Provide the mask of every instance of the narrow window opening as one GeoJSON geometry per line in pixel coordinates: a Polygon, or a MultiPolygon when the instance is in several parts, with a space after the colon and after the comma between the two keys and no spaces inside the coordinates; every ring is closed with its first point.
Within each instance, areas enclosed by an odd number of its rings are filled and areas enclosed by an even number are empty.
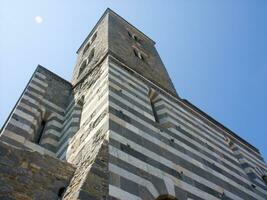
{"type": "Polygon", "coordinates": [[[152,110],[154,116],[155,122],[159,123],[159,120],[156,109],[155,108],[155,103],[154,101],[157,94],[156,93],[154,90],[150,90],[148,94],[152,110]]]}
{"type": "Polygon", "coordinates": [[[92,44],[97,37],[97,31],[93,36],[91,40],[91,42],[92,44]]]}
{"type": "Polygon", "coordinates": [[[135,35],[133,35],[133,39],[138,42],[139,41],[137,36],[135,35]]]}
{"type": "Polygon", "coordinates": [[[85,54],[85,53],[89,48],[91,44],[89,41],[88,43],[85,47],[83,51],[83,54],[85,54]]]}
{"type": "Polygon", "coordinates": [[[136,57],[139,57],[138,54],[137,50],[135,49],[133,49],[134,53],[136,57]]]}
{"type": "Polygon", "coordinates": [[[90,53],[88,58],[89,62],[91,62],[94,56],[95,51],[94,48],[93,48],[90,53]]]}
{"type": "Polygon", "coordinates": [[[87,63],[87,60],[84,60],[81,65],[79,71],[78,76],[80,76],[86,67],[87,63]]]}
{"type": "Polygon", "coordinates": [[[58,192],[58,199],[62,199],[63,196],[65,192],[66,188],[64,187],[63,187],[59,189],[58,192]]]}
{"type": "Polygon", "coordinates": [[[39,144],[40,144],[42,136],[44,132],[46,124],[46,121],[44,120],[42,120],[38,131],[37,136],[36,143],[39,144]]]}
{"type": "Polygon", "coordinates": [[[145,61],[144,55],[141,53],[139,53],[139,58],[144,61],[145,61]]]}
{"type": "Polygon", "coordinates": [[[128,30],[128,34],[130,38],[131,37],[132,39],[132,35],[128,30]]]}

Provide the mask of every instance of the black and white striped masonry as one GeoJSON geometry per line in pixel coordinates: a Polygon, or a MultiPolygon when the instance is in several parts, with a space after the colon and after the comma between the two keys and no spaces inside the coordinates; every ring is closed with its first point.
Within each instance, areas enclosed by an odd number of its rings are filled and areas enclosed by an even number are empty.
{"type": "Polygon", "coordinates": [[[62,198],[66,200],[80,199],[115,200],[119,199],[124,200],[220,200],[263,200],[267,199],[267,166],[258,150],[236,134],[187,101],[179,97],[159,56],[155,47],[155,42],[108,8],[77,51],[78,56],[71,82],[64,80],[39,65],[2,129],[0,140],[13,147],[34,151],[66,161],[74,165],[76,170],[62,198]]]}

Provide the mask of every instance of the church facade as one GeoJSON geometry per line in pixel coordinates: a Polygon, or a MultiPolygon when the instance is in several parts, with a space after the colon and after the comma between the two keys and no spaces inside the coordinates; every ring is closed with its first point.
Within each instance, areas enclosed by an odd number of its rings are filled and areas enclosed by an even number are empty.
{"type": "Polygon", "coordinates": [[[158,54],[153,40],[108,8],[78,50],[76,63],[71,81],[67,81],[42,66],[38,66],[3,127],[0,136],[0,199],[56,199],[129,200],[183,200],[196,199],[209,200],[214,199],[237,200],[241,199],[262,200],[267,199],[267,167],[258,149],[178,95],[158,54]]]}

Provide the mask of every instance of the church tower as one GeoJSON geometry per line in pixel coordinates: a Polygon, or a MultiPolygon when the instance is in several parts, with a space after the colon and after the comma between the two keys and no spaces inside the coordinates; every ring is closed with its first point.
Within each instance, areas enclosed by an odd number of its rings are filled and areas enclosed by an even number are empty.
{"type": "Polygon", "coordinates": [[[0,148],[9,152],[0,156],[0,185],[12,186],[11,192],[0,193],[0,199],[6,197],[18,199],[22,194],[27,199],[108,200],[155,200],[223,199],[227,200],[246,199],[263,200],[267,198],[267,167],[259,151],[247,142],[186,100],[179,97],[155,47],[155,42],[121,17],[108,8],[77,51],[77,58],[71,82],[67,81],[41,66],[38,66],[3,127],[0,136],[0,148]],[[24,170],[25,174],[18,176],[22,178],[29,177],[42,177],[38,182],[40,186],[21,181],[11,178],[13,172],[7,175],[4,167],[11,163],[6,161],[19,154],[24,159],[16,158],[14,166],[20,170],[24,170]],[[44,164],[36,170],[36,165],[49,162],[51,165],[44,164]],[[63,174],[55,179],[53,176],[57,176],[56,169],[63,174]],[[36,158],[33,162],[30,157],[36,158]],[[49,198],[45,194],[51,194],[49,198]],[[11,195],[17,194],[16,198],[11,195]]]}

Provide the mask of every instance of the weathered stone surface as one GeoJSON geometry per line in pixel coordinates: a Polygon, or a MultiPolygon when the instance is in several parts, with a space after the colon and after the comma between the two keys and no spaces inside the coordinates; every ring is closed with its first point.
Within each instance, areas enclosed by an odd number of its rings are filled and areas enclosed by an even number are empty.
{"type": "Polygon", "coordinates": [[[12,147],[1,142],[0,141],[0,146],[1,152],[6,152],[0,156],[0,199],[13,200],[13,199],[20,200],[34,200],[32,199],[41,200],[57,200],[60,188],[67,187],[71,178],[72,178],[75,168],[70,164],[59,160],[49,156],[45,156],[38,153],[12,147]]]}

